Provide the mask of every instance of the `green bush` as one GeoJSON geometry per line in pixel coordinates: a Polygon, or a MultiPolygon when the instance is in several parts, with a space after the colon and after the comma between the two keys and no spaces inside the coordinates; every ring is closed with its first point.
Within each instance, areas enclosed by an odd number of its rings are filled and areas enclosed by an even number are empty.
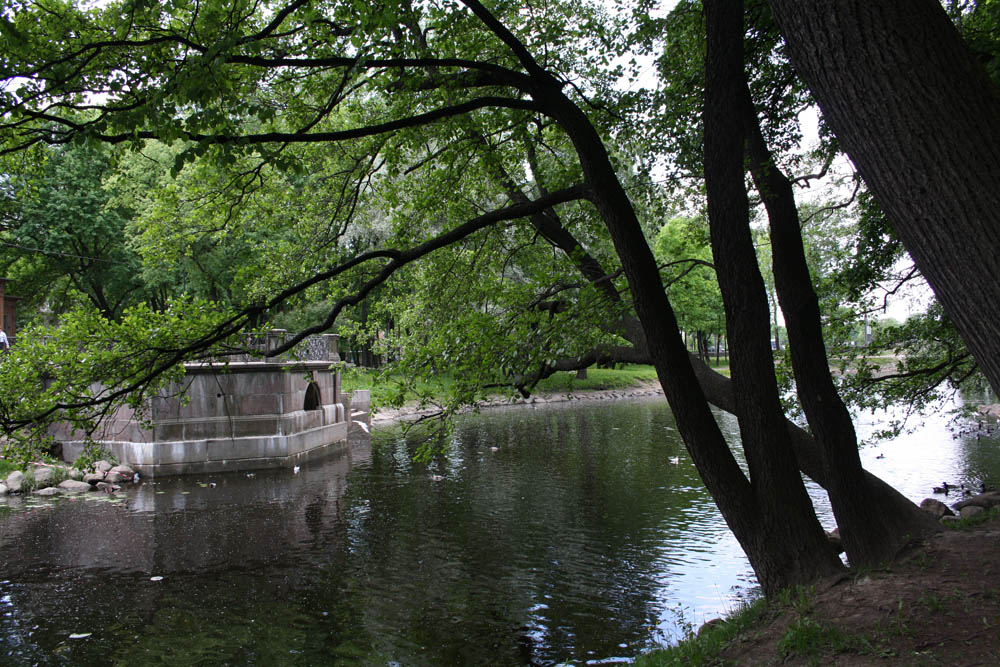
{"type": "Polygon", "coordinates": [[[102,459],[116,465],[117,462],[107,449],[95,442],[89,441],[85,446],[82,452],[73,463],[73,467],[83,472],[88,472],[93,470],[94,463],[102,459]]]}

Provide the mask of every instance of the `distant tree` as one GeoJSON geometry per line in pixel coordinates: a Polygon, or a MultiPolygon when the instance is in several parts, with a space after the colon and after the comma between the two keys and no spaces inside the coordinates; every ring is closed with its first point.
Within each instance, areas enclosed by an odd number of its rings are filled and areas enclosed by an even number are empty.
{"type": "Polygon", "coordinates": [[[140,274],[140,260],[128,247],[126,230],[134,212],[126,206],[112,201],[113,194],[104,181],[112,171],[110,151],[102,146],[86,147],[72,145],[47,149],[44,164],[36,178],[28,179],[14,174],[9,177],[10,199],[4,213],[0,251],[8,264],[7,275],[17,281],[19,291],[29,298],[21,312],[28,318],[43,304],[58,312],[69,308],[80,299],[85,299],[109,319],[118,319],[126,306],[144,301],[147,296],[140,274]]]}
{"type": "Polygon", "coordinates": [[[707,342],[709,334],[719,334],[725,330],[725,314],[712,260],[712,254],[705,222],[694,218],[671,218],[659,231],[654,243],[654,250],[658,262],[664,267],[662,272],[668,295],[675,310],[682,330],[696,333],[700,357],[707,359],[707,342]]]}

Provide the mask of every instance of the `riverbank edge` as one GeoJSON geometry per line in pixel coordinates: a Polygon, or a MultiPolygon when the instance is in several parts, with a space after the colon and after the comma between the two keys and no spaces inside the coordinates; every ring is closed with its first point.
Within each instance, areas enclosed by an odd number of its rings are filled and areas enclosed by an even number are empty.
{"type": "Polygon", "coordinates": [[[698,628],[691,626],[689,636],[674,646],[641,654],[634,662],[635,667],[660,667],[743,664],[764,665],[836,665],[999,664],[1000,652],[1000,590],[995,581],[995,567],[1000,564],[1000,507],[948,525],[947,529],[909,546],[892,561],[880,567],[851,570],[841,576],[784,591],[774,601],[757,598],[698,628]]]}
{"type": "MultiPolygon", "coordinates": [[[[532,407],[549,404],[561,404],[571,402],[590,402],[662,397],[664,392],[657,381],[638,381],[633,387],[616,389],[584,390],[570,392],[540,393],[525,399],[497,399],[487,400],[466,408],[461,412],[469,412],[477,410],[517,406],[532,407]]],[[[399,408],[373,408],[371,423],[373,428],[387,428],[403,422],[414,420],[440,412],[435,408],[422,408],[416,404],[409,404],[399,408]]]]}

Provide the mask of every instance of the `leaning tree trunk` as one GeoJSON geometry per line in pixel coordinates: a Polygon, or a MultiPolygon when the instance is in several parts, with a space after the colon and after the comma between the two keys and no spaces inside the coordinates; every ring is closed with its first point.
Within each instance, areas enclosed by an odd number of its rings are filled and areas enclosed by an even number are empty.
{"type": "Polygon", "coordinates": [[[995,391],[1000,392],[1000,336],[996,335],[1000,314],[1000,158],[1000,91],[973,57],[937,0],[770,0],[775,17],[785,39],[792,62],[809,87],[829,124],[953,322],[995,391]]]}
{"type": "MultiPolygon", "coordinates": [[[[548,210],[542,215],[531,216],[532,223],[539,232],[573,262],[582,275],[604,294],[612,311],[624,311],[621,296],[607,276],[611,273],[566,229],[555,210],[548,210]]],[[[866,471],[861,470],[867,486],[870,507],[876,508],[883,520],[895,527],[895,532],[917,536],[940,529],[939,525],[925,512],[887,483],[866,471]]],[[[633,316],[623,315],[614,331],[623,336],[631,343],[631,347],[610,348],[569,363],[563,370],[577,370],[582,364],[601,363],[602,359],[632,363],[651,363],[642,326],[633,316]]],[[[823,462],[824,457],[815,439],[810,434],[786,419],[785,423],[790,435],[797,463],[801,471],[822,487],[829,488],[830,483],[823,462]]],[[[732,414],[736,414],[736,405],[731,380],[713,370],[694,354],[687,354],[703,394],[710,403],[732,414]]],[[[517,190],[510,178],[503,176],[513,199],[527,201],[527,197],[517,190]]],[[[550,366],[552,371],[562,368],[562,363],[550,366]]],[[[704,338],[696,336],[696,341],[704,338]]]]}
{"type": "MultiPolygon", "coordinates": [[[[603,292],[613,311],[625,310],[621,297],[610,280],[605,279],[611,273],[579,243],[563,225],[555,211],[548,211],[542,220],[531,219],[537,228],[576,265],[581,274],[603,292]]],[[[887,483],[868,472],[862,470],[868,489],[871,505],[901,533],[916,536],[940,529],[939,525],[925,512],[887,483]]],[[[630,341],[631,346],[598,351],[581,361],[588,364],[605,359],[627,363],[651,363],[642,326],[633,316],[624,315],[615,331],[630,341]]],[[[816,440],[806,431],[786,419],[785,423],[791,438],[796,460],[801,471],[822,487],[829,487],[822,454],[816,440]]],[[[703,395],[712,404],[732,414],[736,414],[736,405],[731,380],[712,369],[690,351],[688,357],[703,395]]],[[[565,369],[574,370],[581,366],[574,362],[565,369]]],[[[552,365],[553,371],[560,366],[552,365]]]]}
{"type": "Polygon", "coordinates": [[[727,334],[730,344],[730,362],[740,431],[755,497],[761,512],[766,538],[796,545],[781,555],[797,562],[783,565],[791,569],[812,568],[817,575],[838,570],[840,565],[830,548],[801,478],[784,422],[770,346],[770,313],[763,279],[760,273],[750,228],[749,205],[744,184],[743,116],[739,102],[743,85],[743,26],[742,3],[729,0],[705,0],[707,40],[704,119],[705,179],[714,264],[726,312],[727,334]]]}
{"type": "MultiPolygon", "coordinates": [[[[840,561],[828,562],[833,553],[828,547],[814,552],[812,541],[785,529],[778,540],[769,535],[764,517],[765,512],[776,512],[775,518],[788,511],[787,507],[760,506],[751,483],[740,470],[699,388],[672,309],[667,299],[656,263],[628,197],[621,185],[601,139],[585,114],[565,96],[558,81],[540,81],[533,95],[540,107],[556,118],[574,144],[589,190],[589,196],[605,223],[629,285],[635,310],[641,323],[649,354],[674,415],[683,440],[701,476],[727,523],[745,551],[766,594],[770,595],[787,586],[806,582],[836,570],[840,561]]],[[[780,523],[774,518],[768,517],[769,524],[780,523]]]]}
{"type": "Polygon", "coordinates": [[[921,531],[910,521],[898,521],[896,516],[884,512],[862,468],[853,421],[835,386],[830,371],[823,335],[819,300],[814,290],[803,246],[799,220],[792,183],[778,168],[761,132],[748,87],[743,84],[741,107],[744,112],[747,133],[746,150],[753,181],[765,205],[769,220],[775,286],[785,319],[797,392],[813,435],[820,445],[828,492],[844,546],[852,565],[873,565],[891,558],[913,537],[939,527],[929,514],[924,514],[921,531]]]}

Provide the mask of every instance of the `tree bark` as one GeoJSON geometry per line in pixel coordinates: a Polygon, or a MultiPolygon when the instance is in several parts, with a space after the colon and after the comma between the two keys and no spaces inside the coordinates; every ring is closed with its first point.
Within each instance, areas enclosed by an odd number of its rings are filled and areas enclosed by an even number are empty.
{"type": "MultiPolygon", "coordinates": [[[[745,80],[740,103],[744,111],[747,132],[746,149],[751,175],[768,213],[775,286],[786,324],[797,393],[822,457],[826,485],[845,549],[853,566],[873,565],[891,558],[915,535],[912,521],[899,522],[896,517],[885,513],[876,501],[861,464],[853,421],[833,382],[823,337],[819,300],[814,290],[803,246],[799,220],[792,183],[777,167],[763,136],[745,80]]],[[[926,525],[921,534],[938,526],[929,515],[921,517],[926,525]]]]}
{"type": "Polygon", "coordinates": [[[707,36],[705,104],[704,110],[705,180],[714,264],[726,312],[727,336],[730,342],[730,365],[741,437],[766,541],[784,544],[784,548],[770,550],[774,565],[808,579],[838,571],[840,563],[830,549],[798,470],[781,408],[770,346],[770,314],[763,280],[758,267],[750,229],[749,205],[744,184],[744,119],[738,101],[744,86],[742,2],[727,0],[704,1],[707,36]]]}
{"type": "MultiPolygon", "coordinates": [[[[916,537],[940,530],[940,525],[928,514],[884,481],[862,469],[860,473],[864,480],[869,511],[877,513],[885,523],[893,526],[892,534],[916,537]]],[[[532,216],[532,224],[557,248],[573,261],[583,277],[596,284],[606,297],[613,311],[624,311],[621,296],[607,278],[609,272],[564,226],[555,211],[548,211],[543,215],[532,216]]],[[[571,371],[604,361],[652,364],[641,323],[631,316],[623,315],[619,324],[608,326],[622,334],[631,346],[596,350],[591,354],[577,360],[564,360],[547,369],[552,372],[559,370],[571,371]]],[[[687,353],[702,392],[711,404],[731,414],[736,414],[736,404],[731,380],[710,368],[705,362],[707,351],[704,344],[704,334],[695,334],[697,353],[687,353]]],[[[830,489],[831,481],[824,464],[825,457],[814,437],[786,418],[785,426],[788,431],[797,464],[801,471],[825,489],[830,489]]],[[[513,198],[528,197],[516,189],[508,176],[505,180],[513,198]]]]}
{"type": "Polygon", "coordinates": [[[1000,391],[1000,338],[995,327],[1000,318],[1000,210],[1000,92],[964,44],[938,1],[930,0],[770,0],[774,15],[787,44],[789,56],[821,107],[824,117],[893,225],[896,232],[953,322],[995,391],[1000,391]]]}
{"type": "Polygon", "coordinates": [[[601,139],[585,114],[562,93],[558,82],[537,91],[535,98],[562,126],[575,146],[589,190],[589,197],[605,224],[622,265],[649,354],[685,445],[701,476],[727,523],[748,556],[766,593],[771,594],[784,587],[805,580],[804,574],[775,566],[768,549],[782,547],[766,543],[750,484],[733,457],[698,385],[672,309],[666,296],[655,260],[627,195],[622,187],[601,139]]]}

